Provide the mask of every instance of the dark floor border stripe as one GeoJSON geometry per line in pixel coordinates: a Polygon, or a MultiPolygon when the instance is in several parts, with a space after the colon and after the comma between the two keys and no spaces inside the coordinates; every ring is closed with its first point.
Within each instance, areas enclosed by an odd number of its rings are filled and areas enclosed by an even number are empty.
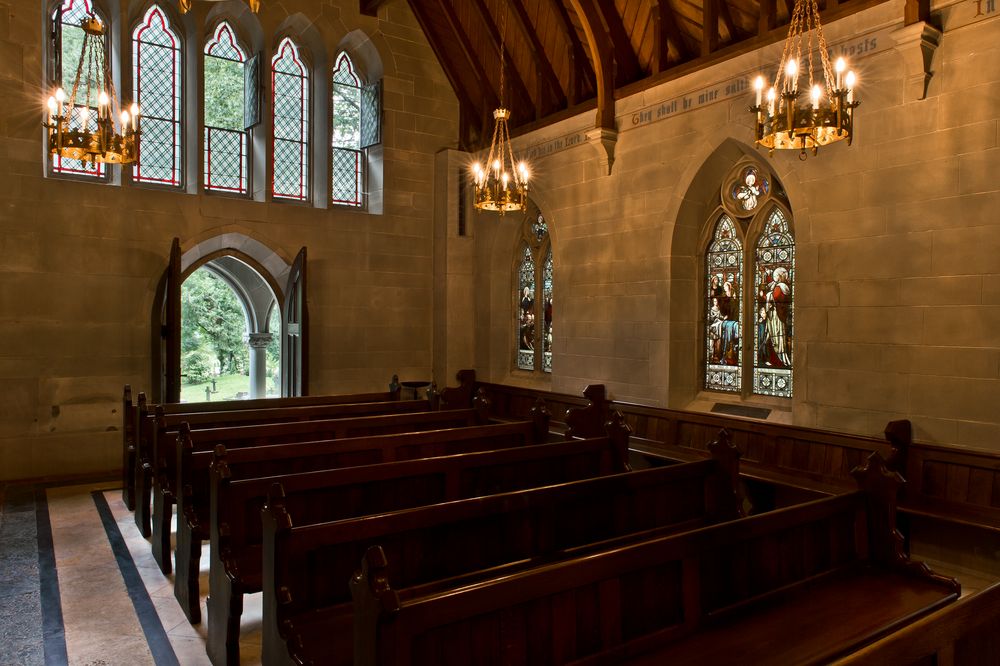
{"type": "Polygon", "coordinates": [[[40,599],[42,617],[43,649],[46,666],[62,666],[68,663],[68,659],[57,571],[46,492],[45,488],[36,488],[34,494],[35,504],[39,575],[40,599]]]}
{"type": "Polygon", "coordinates": [[[110,544],[150,650],[157,666],[179,666],[179,663],[158,615],[116,522],[104,495],[105,490],[98,490],[91,493],[106,532],[110,544]]]}

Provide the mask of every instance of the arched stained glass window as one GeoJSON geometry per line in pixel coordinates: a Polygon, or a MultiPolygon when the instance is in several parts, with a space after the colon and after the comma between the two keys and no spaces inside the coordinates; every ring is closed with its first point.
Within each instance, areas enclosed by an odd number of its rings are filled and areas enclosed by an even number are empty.
{"type": "Polygon", "coordinates": [[[273,194],[275,198],[303,201],[309,198],[309,85],[308,70],[300,58],[298,48],[289,37],[281,41],[272,62],[273,122],[273,194]]]}
{"type": "Polygon", "coordinates": [[[525,244],[522,250],[520,266],[518,272],[518,294],[519,300],[517,330],[517,367],[524,370],[533,370],[535,366],[535,297],[536,287],[535,264],[531,249],[525,244]]]}
{"type": "Polygon", "coordinates": [[[332,187],[332,203],[353,206],[362,206],[362,184],[364,157],[361,148],[361,82],[347,53],[341,52],[336,60],[332,80],[332,129],[331,134],[332,144],[331,165],[332,187]]]}
{"type": "Polygon", "coordinates": [[[205,128],[204,147],[204,185],[206,190],[244,194],[248,192],[249,170],[248,133],[244,118],[245,96],[245,69],[247,54],[239,44],[232,28],[227,22],[221,22],[205,47],[204,100],[205,128]]]}
{"type": "Polygon", "coordinates": [[[547,372],[552,372],[552,326],[553,304],[553,261],[551,248],[549,248],[542,271],[543,289],[543,326],[542,330],[543,370],[547,372]]]}
{"type": "Polygon", "coordinates": [[[516,266],[515,287],[516,313],[516,366],[519,370],[552,372],[553,324],[553,258],[546,219],[540,214],[526,217],[521,230],[521,240],[516,266]]]}
{"type": "Polygon", "coordinates": [[[140,106],[142,116],[142,130],[139,141],[138,158],[133,174],[134,181],[175,186],[181,185],[181,54],[180,41],[160,7],[153,4],[133,33],[133,74],[134,98],[140,106]]]}
{"type": "Polygon", "coordinates": [[[788,397],[792,396],[793,303],[794,267],[794,243],[786,217],[776,206],[770,213],[758,240],[755,253],[754,348],[753,390],[755,394],[788,397]]]}
{"type": "Polygon", "coordinates": [[[742,356],[741,333],[742,306],[741,289],[743,273],[743,252],[734,221],[724,213],[718,220],[706,255],[707,275],[706,364],[705,385],[707,389],[735,392],[742,391],[742,356]]]}
{"type": "MultiPolygon", "coordinates": [[[[71,96],[73,84],[75,80],[83,46],[85,34],[81,26],[81,21],[89,15],[94,15],[106,26],[104,19],[96,13],[90,0],[66,0],[54,12],[51,18],[53,25],[52,33],[55,37],[53,48],[53,60],[57,65],[52,73],[55,84],[64,88],[67,96],[71,96]]],[[[104,178],[106,174],[106,164],[64,158],[57,155],[52,155],[52,172],[57,174],[104,178]]],[[[82,110],[88,108],[86,121],[89,129],[97,131],[97,98],[85,100],[81,94],[72,110],[69,123],[71,129],[79,129],[83,121],[82,110]]]]}

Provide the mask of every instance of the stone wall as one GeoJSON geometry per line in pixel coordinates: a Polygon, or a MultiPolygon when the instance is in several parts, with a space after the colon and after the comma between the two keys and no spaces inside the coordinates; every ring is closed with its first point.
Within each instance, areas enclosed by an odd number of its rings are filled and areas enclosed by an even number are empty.
{"type": "Polygon", "coordinates": [[[772,409],[771,420],[874,435],[892,418],[911,418],[917,440],[1000,450],[1000,235],[1000,147],[1000,23],[995,4],[970,2],[934,6],[933,19],[944,31],[930,66],[933,74],[923,100],[920,48],[912,29],[902,30],[903,2],[893,0],[824,27],[831,47],[847,53],[860,78],[855,145],[836,144],[801,162],[796,154],[768,154],[752,149],[749,76],[778,62],[781,44],[775,44],[617,101],[618,137],[611,176],[601,164],[602,150],[585,139],[595,117],[590,112],[518,139],[516,148],[533,161],[533,197],[549,220],[555,260],[554,372],[550,380],[512,371],[512,267],[517,221],[481,215],[473,219],[478,264],[477,368],[492,381],[535,384],[577,394],[589,383],[605,382],[616,400],[703,410],[732,398],[702,390],[704,228],[718,202],[721,179],[737,159],[751,155],[775,174],[788,194],[797,242],[795,392],[793,400],[749,400],[772,409]]]}
{"type": "MultiPolygon", "coordinates": [[[[433,202],[435,153],[457,144],[458,104],[442,70],[404,0],[384,3],[377,18],[358,15],[358,0],[292,0],[279,4],[263,2],[257,32],[267,59],[277,35],[306,32],[314,63],[328,62],[344,47],[368,73],[381,68],[384,79],[383,143],[373,154],[381,166],[370,181],[372,213],[326,206],[324,183],[313,183],[318,196],[312,205],[275,203],[257,186],[254,201],[199,194],[200,134],[196,121],[189,133],[188,192],[155,190],[131,184],[93,184],[45,177],[41,124],[44,99],[43,3],[37,0],[0,0],[0,180],[0,448],[0,480],[78,474],[115,469],[120,463],[121,391],[125,382],[142,391],[151,385],[149,341],[152,300],[175,235],[185,251],[216,237],[253,239],[290,264],[301,246],[308,246],[311,329],[311,389],[313,393],[384,390],[394,372],[404,380],[429,378],[432,367],[432,322],[433,202]]],[[[234,0],[224,4],[198,2],[183,22],[189,53],[198,54],[205,23],[219,12],[245,12],[245,3],[234,0]]],[[[128,23],[146,4],[124,0],[105,9],[127,45],[128,23]]],[[[328,90],[327,71],[314,72],[317,90],[328,90]]],[[[187,120],[198,121],[197,104],[187,120]]]]}

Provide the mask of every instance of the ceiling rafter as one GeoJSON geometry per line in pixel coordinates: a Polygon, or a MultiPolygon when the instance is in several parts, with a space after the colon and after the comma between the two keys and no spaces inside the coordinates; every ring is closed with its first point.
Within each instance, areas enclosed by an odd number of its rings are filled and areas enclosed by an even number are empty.
{"type": "Polygon", "coordinates": [[[622,85],[635,80],[643,74],[628,34],[625,29],[623,18],[618,12],[613,0],[589,0],[598,11],[602,26],[610,38],[613,49],[615,68],[615,80],[616,84],[622,85]]]}
{"type": "Polygon", "coordinates": [[[572,6],[581,22],[590,47],[597,85],[597,104],[596,127],[615,129],[615,88],[613,50],[613,45],[601,18],[599,8],[594,4],[594,0],[570,0],[572,6]]]}
{"type": "Polygon", "coordinates": [[[453,33],[457,38],[467,61],[471,66],[476,76],[481,91],[488,102],[487,106],[491,106],[495,108],[499,106],[499,99],[497,94],[488,83],[489,80],[484,67],[470,41],[468,36],[455,13],[454,9],[449,0],[438,0],[438,4],[445,16],[453,33]]]}
{"type": "MultiPolygon", "coordinates": [[[[564,85],[557,76],[543,46],[531,24],[522,0],[508,0],[508,4],[513,10],[513,15],[530,47],[537,68],[541,75],[547,82],[556,97],[554,104],[557,109],[565,108],[569,94],[568,86],[564,85]]],[[[541,111],[541,99],[537,105],[541,111]]]]}
{"type": "Polygon", "coordinates": [[[652,0],[651,11],[651,16],[653,27],[653,37],[654,43],[652,65],[651,69],[654,74],[668,69],[668,44],[672,44],[677,52],[680,61],[687,60],[690,56],[687,45],[680,30],[673,10],[670,6],[668,0],[652,0]]]}
{"type": "Polygon", "coordinates": [[[701,45],[701,55],[705,56],[709,55],[718,49],[719,43],[719,31],[718,6],[720,0],[703,0],[702,40],[701,45]]]}
{"type": "Polygon", "coordinates": [[[553,12],[559,17],[559,22],[570,45],[569,61],[571,81],[569,85],[569,103],[576,104],[582,100],[584,79],[595,91],[597,87],[596,73],[592,63],[587,56],[582,43],[564,5],[562,0],[542,0],[548,3],[553,12]]]}
{"type": "Polygon", "coordinates": [[[729,34],[729,43],[740,41],[745,37],[744,32],[741,27],[736,24],[733,19],[728,2],[721,0],[718,3],[718,12],[729,34]]]}
{"type": "MultiPolygon", "coordinates": [[[[519,111],[529,111],[532,118],[537,119],[541,112],[541,100],[533,98],[526,86],[523,79],[518,70],[513,55],[509,50],[504,59],[510,63],[506,70],[518,95],[527,106],[519,111]]],[[[485,0],[472,0],[480,18],[483,22],[495,46],[498,61],[500,60],[501,42],[502,37],[493,18],[485,4],[485,0]]],[[[499,66],[504,67],[502,61],[499,66]]]]}

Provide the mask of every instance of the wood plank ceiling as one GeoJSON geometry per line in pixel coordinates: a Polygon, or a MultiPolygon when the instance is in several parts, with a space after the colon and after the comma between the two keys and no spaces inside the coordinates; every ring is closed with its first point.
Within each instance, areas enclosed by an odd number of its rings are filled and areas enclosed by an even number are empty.
{"type": "MultiPolygon", "coordinates": [[[[463,149],[476,150],[489,144],[493,125],[492,111],[499,106],[501,34],[505,45],[504,105],[511,110],[510,128],[516,135],[590,109],[597,109],[596,126],[614,128],[614,99],[785,38],[794,0],[407,0],[451,81],[461,106],[460,143],[463,149]]],[[[886,0],[818,0],[824,23],[877,4],[886,0]]],[[[907,0],[908,10],[927,16],[926,0],[907,0]]],[[[374,15],[383,0],[361,0],[361,11],[374,15]]]]}

